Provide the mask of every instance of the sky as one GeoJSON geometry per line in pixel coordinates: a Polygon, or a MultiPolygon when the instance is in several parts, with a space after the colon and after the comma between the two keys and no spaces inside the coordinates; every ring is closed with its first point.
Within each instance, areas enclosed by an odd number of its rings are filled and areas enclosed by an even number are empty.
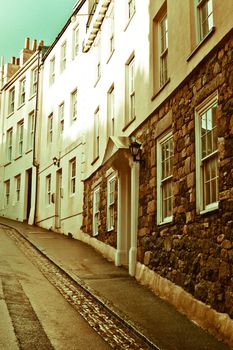
{"type": "Polygon", "coordinates": [[[19,57],[19,53],[23,49],[25,40],[26,37],[30,37],[30,48],[33,39],[37,39],[37,42],[44,39],[44,45],[49,46],[53,41],[71,15],[73,7],[77,0],[0,0],[0,57],[4,55],[4,62],[10,62],[12,56],[19,57]]]}

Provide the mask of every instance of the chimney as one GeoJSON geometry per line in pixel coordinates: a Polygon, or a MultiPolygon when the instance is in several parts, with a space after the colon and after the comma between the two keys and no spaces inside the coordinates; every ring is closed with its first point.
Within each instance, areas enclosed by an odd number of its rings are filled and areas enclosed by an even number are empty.
{"type": "Polygon", "coordinates": [[[16,65],[20,65],[20,58],[16,58],[16,65]]]}
{"type": "Polygon", "coordinates": [[[16,57],[13,56],[11,60],[11,64],[15,65],[16,63],[16,57]]]}
{"type": "Polygon", "coordinates": [[[43,47],[44,45],[44,41],[42,40],[40,40],[38,47],[39,48],[43,47]]]}
{"type": "Polygon", "coordinates": [[[35,52],[37,48],[37,40],[34,39],[32,45],[32,51],[34,51],[35,52]]]}
{"type": "Polygon", "coordinates": [[[25,47],[24,48],[28,50],[29,50],[30,44],[30,39],[28,36],[25,40],[25,47]]]}

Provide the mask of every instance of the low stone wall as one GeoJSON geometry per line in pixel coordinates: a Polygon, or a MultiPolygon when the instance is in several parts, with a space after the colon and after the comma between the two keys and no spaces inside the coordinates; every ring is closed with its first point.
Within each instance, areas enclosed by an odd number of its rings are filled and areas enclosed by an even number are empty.
{"type": "Polygon", "coordinates": [[[191,295],[178,286],[149,269],[144,264],[137,263],[136,270],[136,279],[142,284],[148,287],[157,295],[171,304],[179,311],[187,316],[191,320],[197,324],[202,328],[208,331],[220,340],[222,340],[230,346],[233,347],[233,320],[226,314],[222,314],[217,312],[204,303],[197,300],[191,295]]]}

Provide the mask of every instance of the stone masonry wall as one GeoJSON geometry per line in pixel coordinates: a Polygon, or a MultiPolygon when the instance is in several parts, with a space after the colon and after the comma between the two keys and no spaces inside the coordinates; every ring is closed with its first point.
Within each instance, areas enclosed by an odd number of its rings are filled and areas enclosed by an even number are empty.
{"type": "Polygon", "coordinates": [[[211,306],[218,311],[228,313],[233,319],[233,156],[233,75],[232,54],[233,40],[225,39],[224,43],[208,56],[183,84],[137,132],[136,137],[142,142],[145,165],[140,169],[138,248],[138,260],[159,274],[185,289],[196,298],[211,306]],[[195,156],[195,107],[216,91],[218,92],[217,126],[219,158],[219,209],[202,215],[196,213],[195,156]],[[157,124],[170,111],[172,111],[172,127],[174,143],[173,182],[173,223],[158,226],[156,222],[156,199],[157,195],[156,182],[156,145],[155,132],[157,124]]]}

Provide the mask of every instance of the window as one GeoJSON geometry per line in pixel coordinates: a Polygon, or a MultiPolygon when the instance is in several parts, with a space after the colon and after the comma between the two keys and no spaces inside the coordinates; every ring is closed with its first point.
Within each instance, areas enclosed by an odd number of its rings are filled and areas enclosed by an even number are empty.
{"type": "Polygon", "coordinates": [[[98,187],[94,189],[93,196],[93,236],[94,236],[98,235],[99,221],[99,217],[100,195],[100,188],[98,187]]]}
{"type": "Polygon", "coordinates": [[[107,100],[107,104],[108,122],[108,136],[114,136],[115,120],[115,106],[114,99],[115,101],[114,92],[114,86],[112,86],[108,93],[107,100]]]}
{"type": "Polygon", "coordinates": [[[8,206],[10,201],[10,180],[6,180],[8,181],[5,181],[5,202],[6,206],[8,206]]]}
{"type": "Polygon", "coordinates": [[[23,152],[23,145],[24,129],[24,122],[22,119],[17,125],[17,152],[18,156],[22,156],[23,152]]]}
{"type": "Polygon", "coordinates": [[[78,25],[75,29],[74,27],[73,34],[73,59],[78,55],[79,49],[79,27],[78,25]]]}
{"type": "Polygon", "coordinates": [[[46,175],[46,204],[49,205],[51,204],[51,175],[50,173],[47,177],[46,175]]]}
{"type": "Polygon", "coordinates": [[[7,133],[7,156],[6,154],[7,158],[7,161],[10,162],[12,161],[12,150],[13,134],[13,128],[12,128],[8,130],[7,133]]]}
{"type": "Polygon", "coordinates": [[[22,79],[24,80],[20,81],[19,92],[19,105],[21,105],[25,103],[25,93],[26,79],[22,79]]]}
{"type": "Polygon", "coordinates": [[[197,110],[196,117],[196,174],[197,196],[197,209],[199,212],[206,211],[218,208],[218,158],[217,135],[216,117],[217,101],[217,97],[215,96],[203,105],[197,110]]]}
{"type": "Polygon", "coordinates": [[[131,19],[133,16],[135,12],[135,0],[128,0],[128,19],[131,19]]]}
{"type": "Polygon", "coordinates": [[[64,42],[61,47],[61,54],[60,69],[62,73],[65,70],[66,66],[66,42],[64,42]]]}
{"type": "Polygon", "coordinates": [[[31,95],[32,95],[36,94],[37,90],[37,86],[38,74],[38,69],[36,68],[32,70],[31,81],[31,95]]]}
{"type": "Polygon", "coordinates": [[[48,143],[52,143],[53,137],[53,114],[51,113],[48,117],[47,133],[47,139],[48,143]]]}
{"type": "Polygon", "coordinates": [[[21,176],[19,175],[15,177],[16,194],[16,201],[18,202],[20,201],[20,197],[21,183],[21,176]]]}
{"type": "Polygon", "coordinates": [[[34,128],[35,116],[34,111],[32,112],[28,115],[28,149],[32,149],[34,140],[34,128]]]}
{"type": "Polygon", "coordinates": [[[94,114],[94,155],[93,153],[94,160],[98,158],[99,156],[99,137],[99,107],[94,114]]]}
{"type": "Polygon", "coordinates": [[[107,184],[107,227],[108,231],[112,230],[114,227],[114,212],[115,194],[115,186],[116,180],[115,176],[113,176],[109,178],[107,184]]]}
{"type": "Polygon", "coordinates": [[[76,189],[76,160],[75,158],[70,161],[70,193],[73,194],[75,193],[76,189]]]}
{"type": "Polygon", "coordinates": [[[95,47],[96,53],[95,52],[96,57],[96,83],[98,82],[101,76],[101,40],[100,33],[96,38],[96,44],[95,42],[96,49],[95,47]]]}
{"type": "Polygon", "coordinates": [[[75,90],[71,93],[71,121],[75,121],[77,118],[77,89],[75,90]]]}
{"type": "Polygon", "coordinates": [[[213,11],[212,0],[199,0],[197,4],[198,22],[198,32],[199,40],[201,40],[209,33],[213,26],[213,11]]]}
{"type": "Polygon", "coordinates": [[[114,19],[114,2],[112,2],[111,4],[110,2],[109,17],[108,15],[109,21],[109,54],[111,55],[113,52],[115,48],[115,44],[114,27],[115,22],[114,19]]]}
{"type": "Polygon", "coordinates": [[[135,61],[134,56],[130,61],[127,66],[127,99],[128,109],[127,113],[126,124],[133,120],[135,117],[135,61]]]}
{"type": "Polygon", "coordinates": [[[9,108],[9,114],[10,114],[14,112],[15,102],[15,88],[12,88],[9,92],[9,105],[8,110],[9,108]]]}
{"type": "Polygon", "coordinates": [[[167,62],[168,52],[168,30],[167,13],[162,19],[159,24],[160,51],[160,87],[161,87],[167,82],[168,78],[167,62]]]}
{"type": "Polygon", "coordinates": [[[171,133],[170,133],[158,140],[157,145],[157,160],[158,164],[157,171],[157,197],[158,199],[157,214],[158,215],[157,220],[158,224],[165,223],[172,221],[172,202],[173,198],[172,191],[173,162],[173,138],[171,133]]]}
{"type": "Polygon", "coordinates": [[[55,79],[55,57],[53,57],[50,61],[50,85],[52,85],[54,83],[55,79]]]}
{"type": "Polygon", "coordinates": [[[59,110],[58,112],[60,124],[60,133],[63,133],[64,129],[64,102],[62,102],[59,106],[59,110]]]}

